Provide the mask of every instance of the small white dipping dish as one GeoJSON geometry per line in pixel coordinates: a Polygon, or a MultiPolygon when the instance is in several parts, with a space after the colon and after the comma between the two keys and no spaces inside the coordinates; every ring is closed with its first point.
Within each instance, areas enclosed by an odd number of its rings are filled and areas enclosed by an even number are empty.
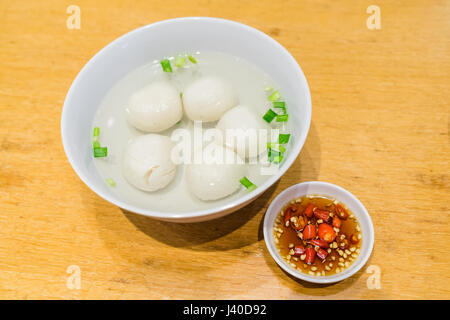
{"type": "Polygon", "coordinates": [[[292,276],[305,281],[322,284],[333,283],[343,280],[351,276],[357,272],[364,266],[371,254],[374,242],[374,228],[369,214],[363,205],[353,194],[338,186],[330,183],[314,181],[312,182],[305,182],[294,185],[281,192],[272,202],[267,210],[264,220],[264,236],[267,248],[274,259],[281,268],[292,276]],[[281,209],[292,200],[306,195],[323,196],[337,200],[345,205],[357,218],[362,230],[362,242],[361,251],[358,257],[353,264],[342,272],[329,276],[312,276],[294,269],[283,259],[275,245],[274,240],[273,229],[275,220],[281,209]]]}

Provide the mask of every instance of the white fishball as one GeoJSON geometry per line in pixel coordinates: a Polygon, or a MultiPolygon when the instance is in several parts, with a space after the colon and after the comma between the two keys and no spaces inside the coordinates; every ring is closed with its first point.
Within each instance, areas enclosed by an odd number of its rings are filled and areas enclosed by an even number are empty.
{"type": "Polygon", "coordinates": [[[146,132],[160,132],[169,128],[176,124],[182,117],[183,112],[180,94],[173,85],[166,81],[156,81],[131,95],[127,108],[127,116],[129,123],[139,130],[146,132]]]}
{"type": "Polygon", "coordinates": [[[223,134],[223,141],[226,146],[235,150],[240,157],[245,158],[254,158],[267,150],[267,141],[269,140],[271,131],[270,128],[264,120],[253,112],[246,106],[238,105],[225,113],[221,118],[216,126],[223,134]]]}
{"type": "Polygon", "coordinates": [[[221,78],[212,76],[206,76],[195,81],[185,88],[182,97],[185,110],[188,117],[194,121],[202,121],[207,122],[216,121],[228,110],[237,104],[238,100],[233,88],[228,82],[221,78]]]}
{"type": "MultiPolygon", "coordinates": [[[[216,200],[227,196],[233,193],[240,188],[240,179],[245,176],[245,167],[242,161],[233,150],[218,145],[214,145],[214,152],[224,155],[217,158],[223,161],[211,161],[212,158],[208,158],[207,163],[199,164],[193,164],[187,165],[186,172],[186,180],[191,192],[200,199],[206,201],[216,200]]],[[[205,148],[203,155],[203,159],[206,159],[208,150],[205,148]]]]}
{"type": "Polygon", "coordinates": [[[139,189],[152,192],[163,188],[169,184],[174,178],[176,171],[176,166],[171,158],[171,152],[175,144],[169,137],[156,134],[147,134],[135,138],[127,147],[124,154],[123,165],[123,173],[128,182],[139,189]]]}

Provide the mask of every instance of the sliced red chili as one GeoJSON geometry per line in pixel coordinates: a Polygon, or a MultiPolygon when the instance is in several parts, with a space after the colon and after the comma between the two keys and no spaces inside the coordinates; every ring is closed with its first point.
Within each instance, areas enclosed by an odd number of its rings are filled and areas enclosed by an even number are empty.
{"type": "Polygon", "coordinates": [[[316,227],[312,225],[308,225],[304,228],[303,233],[303,238],[304,240],[308,240],[312,239],[316,237],[316,227]]]}
{"type": "Polygon", "coordinates": [[[294,256],[300,256],[304,254],[306,250],[304,246],[302,245],[295,245],[293,251],[294,249],[294,256]]]}
{"type": "Polygon", "coordinates": [[[305,217],[301,216],[295,216],[296,220],[296,222],[295,223],[291,221],[291,225],[294,229],[298,231],[301,230],[306,226],[307,222],[305,217]]]}
{"type": "Polygon", "coordinates": [[[326,210],[322,210],[317,208],[314,208],[313,212],[315,217],[318,219],[322,219],[324,221],[328,223],[328,222],[330,218],[330,212],[326,210]]]}
{"type": "Polygon", "coordinates": [[[332,218],[334,219],[333,220],[332,223],[333,227],[340,228],[342,223],[340,219],[336,216],[332,218]]]}
{"type": "Polygon", "coordinates": [[[321,248],[325,248],[325,249],[329,248],[329,245],[327,241],[320,239],[314,239],[316,240],[311,240],[307,242],[313,245],[317,246],[321,248]]]}
{"type": "Polygon", "coordinates": [[[305,263],[310,264],[312,264],[313,263],[315,258],[316,252],[313,248],[307,248],[305,253],[306,255],[305,259],[305,263]]]}
{"type": "Polygon", "coordinates": [[[324,260],[327,256],[328,255],[327,251],[323,250],[324,249],[320,249],[317,251],[317,255],[320,259],[324,260]]]}
{"type": "Polygon", "coordinates": [[[311,218],[313,214],[313,209],[316,207],[311,203],[309,203],[305,209],[304,214],[309,218],[311,218]]]}
{"type": "Polygon", "coordinates": [[[284,226],[286,226],[287,222],[290,221],[291,215],[291,211],[289,208],[285,210],[284,217],[284,226]]]}
{"type": "Polygon", "coordinates": [[[328,243],[332,242],[336,238],[336,234],[333,228],[329,225],[325,223],[323,223],[319,225],[318,231],[319,237],[323,240],[327,241],[328,243]]]}
{"type": "Polygon", "coordinates": [[[347,219],[349,215],[347,211],[346,211],[342,205],[338,204],[335,207],[335,212],[340,219],[345,220],[347,219]]]}

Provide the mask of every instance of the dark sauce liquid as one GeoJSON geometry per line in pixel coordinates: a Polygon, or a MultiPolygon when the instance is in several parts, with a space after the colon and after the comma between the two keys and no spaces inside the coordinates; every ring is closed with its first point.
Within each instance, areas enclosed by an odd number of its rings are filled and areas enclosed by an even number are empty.
{"type": "MultiPolygon", "coordinates": [[[[292,200],[285,206],[276,219],[274,226],[274,237],[277,248],[284,260],[294,268],[307,274],[317,276],[327,276],[342,272],[350,266],[357,258],[360,251],[362,240],[362,233],[358,221],[351,211],[342,204],[331,199],[319,196],[306,196],[292,200]],[[317,251],[318,247],[310,244],[299,237],[298,233],[302,233],[301,231],[297,231],[289,224],[286,228],[284,212],[291,206],[296,206],[296,211],[290,215],[295,216],[303,215],[305,208],[311,203],[319,209],[330,211],[331,218],[338,214],[336,207],[338,204],[343,207],[348,215],[347,219],[341,219],[341,226],[337,230],[335,240],[331,243],[329,248],[323,250],[327,251],[327,255],[325,259],[321,259],[316,255],[314,261],[310,265],[306,264],[304,259],[300,256],[296,256],[292,254],[293,250],[292,246],[298,245],[302,245],[306,248],[311,247],[317,251]],[[279,232],[281,228],[284,232],[279,232]],[[350,239],[354,239],[353,243],[350,239]]],[[[310,224],[317,225],[322,221],[314,216],[308,219],[310,224]]]]}

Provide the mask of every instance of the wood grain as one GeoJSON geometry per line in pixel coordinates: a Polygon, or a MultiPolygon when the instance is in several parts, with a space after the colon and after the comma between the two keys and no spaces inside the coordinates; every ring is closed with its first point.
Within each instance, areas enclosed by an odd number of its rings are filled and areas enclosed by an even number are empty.
{"type": "Polygon", "coordinates": [[[448,252],[450,237],[450,134],[450,1],[290,1],[192,0],[183,4],[163,0],[145,1],[23,1],[2,0],[0,8],[0,299],[73,299],[112,298],[161,299],[208,298],[347,299],[450,298],[450,260],[448,252]],[[160,222],[122,211],[98,197],[80,181],[70,166],[63,151],[59,134],[61,109],[70,84],[83,65],[101,48],[119,36],[137,27],[168,18],[194,15],[224,17],[242,22],[266,32],[286,47],[302,66],[310,85],[313,105],[312,128],[300,157],[278,183],[252,204],[229,216],[215,221],[182,225],[160,222]],[[318,286],[296,281],[281,271],[267,253],[261,233],[261,223],[265,210],[273,197],[290,185],[307,180],[329,181],[348,189],[360,198],[371,214],[375,227],[375,249],[367,266],[350,279],[334,285],[318,286]],[[368,30],[366,9],[371,3],[381,7],[382,30],[368,30]],[[81,7],[81,30],[68,30],[66,9],[71,3],[81,7]],[[67,267],[75,264],[81,268],[81,290],[69,290],[66,285],[67,267]],[[368,290],[366,267],[377,264],[381,270],[381,290],[368,290]]]}

